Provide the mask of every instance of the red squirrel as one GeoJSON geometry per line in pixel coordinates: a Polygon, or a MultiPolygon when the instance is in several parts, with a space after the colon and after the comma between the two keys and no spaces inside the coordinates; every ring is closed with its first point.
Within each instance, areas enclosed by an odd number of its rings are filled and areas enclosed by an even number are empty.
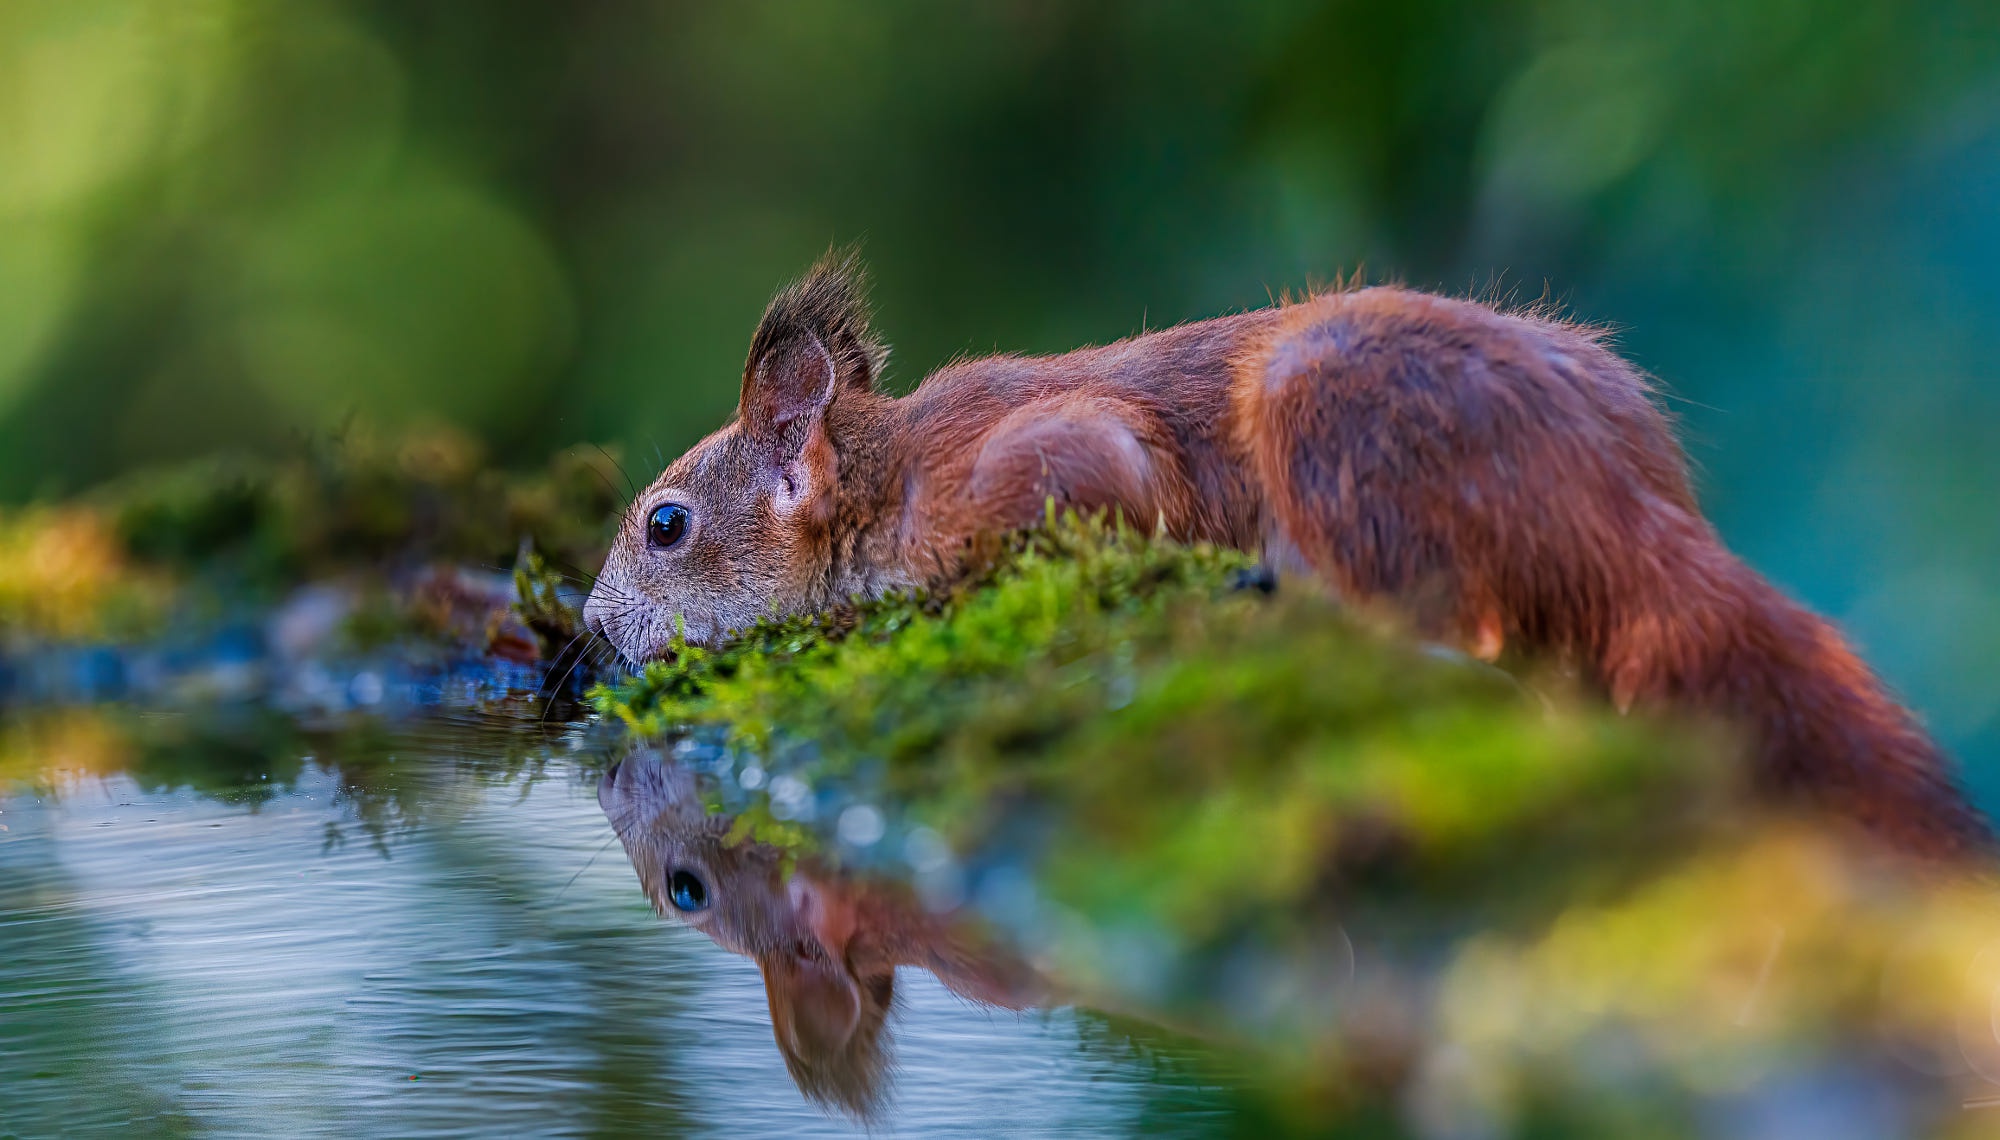
{"type": "Polygon", "coordinates": [[[1993,842],[1987,824],[1957,791],[1948,760],[1827,622],[1788,599],[1726,549],[1698,508],[1672,428],[1641,372],[1609,350],[1600,331],[1541,315],[1393,287],[1346,288],[1049,357],[998,356],[948,363],[900,399],[876,390],[887,354],[871,329],[861,270],[853,255],[834,253],[774,296],[751,341],[736,418],[668,466],[632,503],[585,608],[586,625],[634,663],[661,656],[680,627],[691,642],[713,642],[767,614],[799,613],[952,577],[981,537],[1038,523],[1049,501],[1081,511],[1114,510],[1183,542],[1209,542],[1256,552],[1277,569],[1311,573],[1355,603],[1388,603],[1419,632],[1492,660],[1510,641],[1529,654],[1569,663],[1622,709],[1666,707],[1738,723],[1755,743],[1755,782],[1764,793],[1802,799],[1857,821],[1897,848],[1932,856],[1985,858],[1993,842]]]}
{"type": "Polygon", "coordinates": [[[734,819],[707,811],[690,772],[640,748],[609,767],[599,782],[598,799],[658,914],[677,916],[725,949],[755,960],[765,983],[775,1040],[794,1080],[809,1099],[866,1118],[879,1107],[891,1066],[888,1024],[896,998],[896,968],[907,965],[929,971],[957,996],[985,1006],[1019,1010],[1049,1002],[1057,993],[1030,964],[967,915],[930,911],[905,883],[842,874],[806,857],[787,875],[784,851],[753,840],[728,841],[734,819]]]}

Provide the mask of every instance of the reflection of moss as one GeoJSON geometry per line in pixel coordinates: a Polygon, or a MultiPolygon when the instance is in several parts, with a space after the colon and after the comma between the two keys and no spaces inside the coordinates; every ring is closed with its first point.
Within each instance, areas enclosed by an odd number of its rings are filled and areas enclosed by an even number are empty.
{"type": "MultiPolygon", "coordinates": [[[[449,739],[453,761],[443,770],[422,764],[396,763],[414,741],[404,728],[363,716],[307,727],[281,713],[254,707],[212,710],[201,716],[149,716],[121,706],[99,706],[23,710],[0,720],[0,797],[19,792],[60,798],[75,782],[125,776],[147,792],[187,788],[208,798],[255,809],[291,791],[313,768],[332,778],[338,799],[352,811],[353,823],[371,845],[383,851],[400,834],[453,807],[453,797],[439,793],[460,777],[505,785],[530,783],[544,776],[549,754],[543,736],[521,730],[535,721],[530,707],[495,707],[488,718],[455,721],[449,739]]],[[[328,844],[345,844],[347,835],[341,822],[328,822],[328,844]]]]}

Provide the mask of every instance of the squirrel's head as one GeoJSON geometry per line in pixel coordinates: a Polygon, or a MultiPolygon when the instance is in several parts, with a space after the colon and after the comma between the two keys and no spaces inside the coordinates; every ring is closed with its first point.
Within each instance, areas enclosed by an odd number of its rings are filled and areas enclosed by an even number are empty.
{"type": "Polygon", "coordinates": [[[586,624],[635,664],[661,656],[680,628],[689,642],[709,644],[769,613],[791,613],[825,602],[840,470],[827,419],[837,399],[870,393],[887,355],[870,333],[861,269],[852,252],[835,252],[773,298],[756,332],[744,370],[737,417],[668,466],[631,504],[585,608],[586,624]]]}
{"type": "Polygon", "coordinates": [[[693,773],[641,747],[608,770],[599,782],[599,800],[657,912],[680,918],[722,947],[755,960],[765,983],[775,1039],[795,1081],[809,1098],[865,1118],[880,1106],[891,1067],[889,1018],[895,1004],[897,965],[917,965],[932,972],[949,990],[971,1001],[1017,1009],[1043,1000],[1047,988],[1030,964],[965,916],[932,914],[905,884],[842,874],[807,856],[793,863],[776,847],[745,837],[732,837],[733,818],[707,811],[693,773]]]}
{"type": "Polygon", "coordinates": [[[644,889],[659,913],[680,918],[727,950],[752,958],[764,977],[777,1043],[795,1080],[808,1097],[865,1116],[876,1106],[890,1067],[886,1027],[894,999],[895,964],[874,951],[866,933],[857,938],[857,902],[853,885],[808,867],[788,868],[780,850],[749,839],[730,840],[731,817],[709,814],[697,794],[693,775],[648,751],[638,751],[607,771],[599,783],[599,801],[623,844],[644,889]]]}

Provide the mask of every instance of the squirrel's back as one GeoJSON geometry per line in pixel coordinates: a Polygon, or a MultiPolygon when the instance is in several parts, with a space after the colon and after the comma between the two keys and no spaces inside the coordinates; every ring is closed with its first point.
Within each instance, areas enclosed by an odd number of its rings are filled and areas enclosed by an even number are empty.
{"type": "Polygon", "coordinates": [[[1732,719],[1755,737],[1758,781],[1768,791],[1829,806],[1907,850],[1950,857],[1988,851],[1991,832],[1955,788],[1948,761],[1829,624],[1786,598],[1726,550],[1697,507],[1674,434],[1640,373],[1605,347],[1598,333],[1548,319],[1397,289],[1334,293],[1294,307],[1236,357],[1233,428],[1286,540],[1319,572],[1352,597],[1393,599],[1426,631],[1490,654],[1508,642],[1577,663],[1622,708],[1636,704],[1691,709],[1732,719]]]}

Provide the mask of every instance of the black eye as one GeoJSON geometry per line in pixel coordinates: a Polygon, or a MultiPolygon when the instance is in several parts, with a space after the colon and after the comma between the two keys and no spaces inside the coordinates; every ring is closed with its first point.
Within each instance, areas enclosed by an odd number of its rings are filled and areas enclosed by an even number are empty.
{"type": "Polygon", "coordinates": [[[686,534],[690,517],[686,508],[678,504],[665,504],[656,509],[650,517],[647,530],[648,543],[654,549],[667,549],[677,544],[686,534]]]}
{"type": "Polygon", "coordinates": [[[676,870],[670,875],[668,896],[671,903],[678,911],[693,912],[705,909],[708,904],[705,886],[699,878],[685,870],[676,870]]]}

